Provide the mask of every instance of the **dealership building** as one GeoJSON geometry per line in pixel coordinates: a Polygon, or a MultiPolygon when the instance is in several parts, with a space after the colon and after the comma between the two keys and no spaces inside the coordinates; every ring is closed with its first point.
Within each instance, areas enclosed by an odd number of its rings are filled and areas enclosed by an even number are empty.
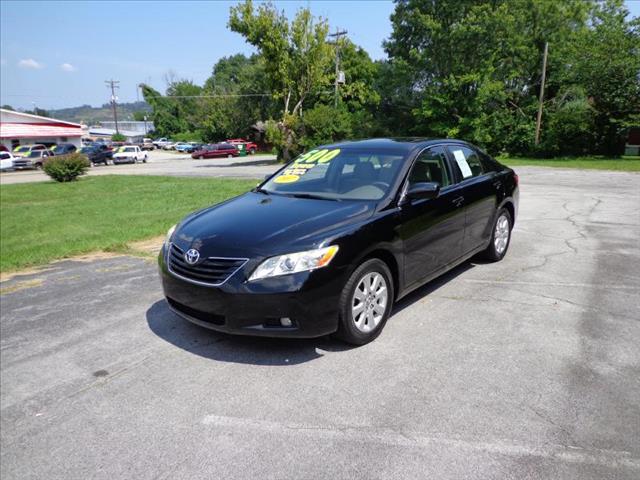
{"type": "Polygon", "coordinates": [[[79,124],[10,110],[0,109],[0,143],[11,150],[20,145],[43,144],[47,146],[62,143],[70,143],[80,147],[83,134],[83,127],[79,124]]]}

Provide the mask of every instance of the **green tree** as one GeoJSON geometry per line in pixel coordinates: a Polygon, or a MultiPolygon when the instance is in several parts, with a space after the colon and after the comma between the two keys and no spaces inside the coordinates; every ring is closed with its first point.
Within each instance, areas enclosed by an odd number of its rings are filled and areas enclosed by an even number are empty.
{"type": "MultiPolygon", "coordinates": [[[[399,0],[392,18],[392,34],[385,47],[389,55],[391,68],[399,68],[401,72],[385,72],[389,77],[409,82],[392,92],[408,102],[416,125],[410,130],[413,134],[463,137],[481,144],[492,150],[524,150],[532,148],[537,94],[540,87],[540,61],[545,42],[556,45],[572,41],[585,26],[591,3],[581,0],[550,1],[546,0],[444,0],[437,2],[424,2],[416,0],[399,0]]],[[[551,77],[557,65],[551,61],[549,71],[551,77]]],[[[549,95],[556,94],[551,87],[549,95]]]]}
{"type": "Polygon", "coordinates": [[[621,155],[624,151],[625,140],[628,126],[640,126],[640,19],[628,20],[628,12],[621,0],[609,0],[596,4],[592,9],[588,28],[581,30],[575,41],[564,46],[563,57],[565,68],[559,69],[556,75],[562,84],[576,86],[583,90],[594,118],[589,125],[594,133],[594,143],[592,151],[609,155],[621,155]]]}
{"type": "MultiPolygon", "coordinates": [[[[241,34],[251,44],[256,47],[264,62],[266,84],[276,100],[281,101],[281,116],[277,126],[281,133],[277,136],[271,135],[271,140],[276,143],[283,159],[288,160],[292,149],[296,149],[298,136],[294,128],[299,125],[304,102],[314,91],[327,86],[329,78],[329,67],[334,57],[333,50],[327,42],[328,24],[324,19],[316,20],[308,9],[300,9],[290,23],[284,14],[277,11],[272,3],[263,3],[256,10],[251,0],[246,1],[230,8],[229,26],[231,30],[241,34]]],[[[275,128],[270,128],[269,132],[274,132],[275,128]]]]}

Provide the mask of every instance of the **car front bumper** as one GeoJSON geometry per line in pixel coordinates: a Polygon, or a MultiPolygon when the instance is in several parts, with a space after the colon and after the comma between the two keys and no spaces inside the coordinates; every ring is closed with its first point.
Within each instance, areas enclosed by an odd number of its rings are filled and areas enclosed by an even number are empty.
{"type": "Polygon", "coordinates": [[[311,272],[304,272],[250,282],[245,281],[249,273],[242,268],[221,285],[216,287],[198,285],[177,277],[167,270],[164,246],[159,255],[159,267],[164,293],[170,309],[183,318],[203,327],[226,333],[257,336],[311,338],[329,334],[337,331],[339,297],[346,279],[347,268],[335,268],[329,267],[311,272]],[[282,319],[289,319],[292,326],[282,326],[282,319]]]}

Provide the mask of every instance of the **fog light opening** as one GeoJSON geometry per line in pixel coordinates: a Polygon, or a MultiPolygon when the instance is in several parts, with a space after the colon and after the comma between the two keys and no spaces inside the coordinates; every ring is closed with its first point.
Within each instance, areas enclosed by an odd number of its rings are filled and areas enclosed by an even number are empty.
{"type": "Polygon", "coordinates": [[[292,327],[293,323],[291,319],[287,317],[282,317],[280,320],[282,327],[292,327]]]}

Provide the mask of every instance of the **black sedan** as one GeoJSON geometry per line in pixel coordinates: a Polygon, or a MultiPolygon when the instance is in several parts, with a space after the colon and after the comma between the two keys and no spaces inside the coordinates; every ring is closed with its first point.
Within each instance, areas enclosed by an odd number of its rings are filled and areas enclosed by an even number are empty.
{"type": "Polygon", "coordinates": [[[329,145],[307,152],[279,170],[252,191],[190,215],[170,230],[158,259],[165,296],[171,309],[186,319],[207,328],[236,334],[295,337],[314,337],[336,332],[341,339],[354,344],[365,344],[378,336],[391,312],[393,303],[408,293],[478,253],[493,261],[501,260],[507,251],[518,206],[518,175],[471,144],[455,140],[413,140],[377,139],[329,145]]]}

